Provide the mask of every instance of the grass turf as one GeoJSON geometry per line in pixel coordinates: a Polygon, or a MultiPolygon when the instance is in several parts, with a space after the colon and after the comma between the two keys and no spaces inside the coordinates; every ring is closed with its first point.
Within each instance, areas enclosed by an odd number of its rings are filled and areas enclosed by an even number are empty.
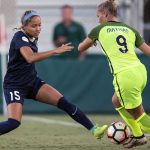
{"type": "MultiPolygon", "coordinates": [[[[123,149],[122,145],[117,145],[113,144],[107,139],[106,134],[104,137],[101,141],[97,140],[84,128],[73,127],[54,124],[43,123],[41,122],[36,122],[29,120],[22,119],[22,124],[19,128],[12,132],[7,134],[0,137],[0,150],[54,150],[118,150],[123,149]]],[[[109,124],[114,121],[118,121],[122,119],[121,118],[117,116],[113,115],[89,115],[90,118],[93,122],[101,124],[109,124]]],[[[66,115],[35,115],[36,117],[43,118],[50,120],[52,119],[53,120],[75,122],[66,115]]],[[[149,150],[150,148],[150,143],[147,143],[149,144],[139,147],[133,149],[145,150],[149,150]]],[[[150,137],[148,137],[148,140],[150,140],[150,137]]],[[[1,116],[1,120],[3,120],[2,118],[1,116]]]]}

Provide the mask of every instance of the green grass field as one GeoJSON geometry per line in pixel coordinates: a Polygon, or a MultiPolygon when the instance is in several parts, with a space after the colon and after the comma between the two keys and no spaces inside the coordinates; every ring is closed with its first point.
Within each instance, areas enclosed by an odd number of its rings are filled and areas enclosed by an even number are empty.
{"type": "MultiPolygon", "coordinates": [[[[8,134],[4,135],[0,137],[0,150],[118,150],[123,149],[121,145],[117,145],[110,143],[106,136],[100,141],[96,140],[87,130],[81,127],[75,127],[57,124],[57,121],[62,121],[76,123],[66,115],[35,115],[35,117],[41,118],[41,122],[40,122],[33,120],[29,120],[28,118],[24,118],[22,121],[22,125],[16,130],[8,134]],[[46,120],[56,120],[56,123],[52,124],[48,122],[42,122],[43,117],[46,120]]],[[[109,124],[114,121],[118,121],[121,120],[118,116],[104,115],[89,115],[89,116],[92,120],[93,121],[100,124],[109,124]]],[[[146,145],[141,147],[134,148],[134,149],[145,150],[149,150],[150,148],[150,142],[146,145]]],[[[150,137],[148,137],[148,140],[150,140],[150,137]]],[[[1,116],[1,120],[3,119],[1,116]]]]}

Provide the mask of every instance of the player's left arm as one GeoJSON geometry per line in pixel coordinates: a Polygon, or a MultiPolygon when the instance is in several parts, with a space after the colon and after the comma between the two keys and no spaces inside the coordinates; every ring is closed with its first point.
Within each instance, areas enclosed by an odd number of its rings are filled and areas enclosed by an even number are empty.
{"type": "Polygon", "coordinates": [[[84,41],[79,44],[78,49],[79,52],[82,52],[86,50],[93,45],[93,42],[88,36],[84,41]]]}
{"type": "Polygon", "coordinates": [[[140,49],[143,53],[150,57],[150,46],[146,44],[143,38],[138,32],[139,31],[134,30],[135,32],[136,38],[135,42],[135,46],[140,49]]]}
{"type": "Polygon", "coordinates": [[[148,46],[145,42],[141,44],[139,48],[140,50],[148,56],[150,57],[150,48],[149,44],[148,46]]]}

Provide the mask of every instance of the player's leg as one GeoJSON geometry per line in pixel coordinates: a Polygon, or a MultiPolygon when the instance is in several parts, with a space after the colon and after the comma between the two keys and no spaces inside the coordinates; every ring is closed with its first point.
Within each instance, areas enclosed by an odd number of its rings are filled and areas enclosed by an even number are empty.
{"type": "Polygon", "coordinates": [[[19,122],[21,122],[22,115],[22,111],[23,107],[21,103],[10,103],[7,107],[8,114],[8,118],[11,118],[17,120],[19,122]]]}
{"type": "Polygon", "coordinates": [[[115,93],[112,99],[113,103],[113,104],[118,112],[122,118],[128,125],[131,128],[133,136],[131,134],[131,137],[123,144],[124,146],[124,148],[131,148],[135,146],[138,146],[143,145],[147,143],[147,139],[146,138],[142,132],[140,127],[139,125],[133,117],[129,113],[124,107],[122,107],[116,94],[115,93]]]}
{"type": "Polygon", "coordinates": [[[8,120],[1,122],[0,123],[0,135],[7,133],[15,129],[20,126],[21,122],[22,112],[22,106],[24,99],[21,93],[18,89],[12,89],[6,88],[5,90],[4,88],[4,93],[7,105],[8,119],[8,120]]]}
{"type": "MultiPolygon", "coordinates": [[[[143,109],[142,103],[141,105],[133,109],[127,109],[128,112],[132,115],[136,122],[145,133],[148,132],[146,133],[150,133],[149,130],[150,132],[150,124],[149,126],[150,121],[150,117],[144,112],[144,107],[143,109]],[[143,122],[142,118],[143,120],[145,116],[145,120],[143,122]],[[139,123],[138,121],[139,118],[139,123]]],[[[145,136],[144,136],[140,138],[135,138],[134,136],[130,138],[129,141],[127,141],[124,145],[124,147],[130,148],[131,147],[143,145],[147,143],[147,140],[145,136]]]]}
{"type": "Polygon", "coordinates": [[[125,146],[127,148],[129,148],[147,143],[147,140],[145,136],[144,138],[144,133],[141,137],[140,134],[142,134],[140,127],[137,123],[135,119],[135,117],[143,113],[143,109],[141,109],[140,105],[142,104],[142,100],[141,95],[143,89],[144,89],[146,82],[146,73],[145,69],[142,65],[140,66],[139,66],[123,72],[116,76],[115,81],[116,81],[114,85],[116,85],[115,88],[116,93],[119,101],[123,107],[123,110],[121,107],[117,109],[120,113],[125,114],[127,111],[131,114],[127,117],[127,121],[132,121],[130,122],[133,127],[132,129],[134,136],[125,146]],[[130,113],[134,110],[136,110],[135,116],[133,114],[135,113],[130,113]],[[135,134],[138,135],[140,136],[135,136],[135,134]],[[128,119],[129,117],[130,115],[130,120],[128,119]],[[134,132],[139,131],[136,133],[134,132]],[[126,108],[126,111],[125,110],[126,108]]]}
{"type": "Polygon", "coordinates": [[[124,80],[121,84],[123,100],[125,101],[125,107],[129,113],[133,116],[137,123],[139,123],[140,126],[145,133],[150,133],[150,116],[145,113],[142,103],[142,92],[145,87],[147,80],[147,73],[145,68],[142,64],[141,66],[130,69],[127,73],[125,72],[121,78],[121,80],[124,80]],[[128,78],[124,78],[125,75],[128,78]]]}
{"type": "MultiPolygon", "coordinates": [[[[140,116],[144,113],[144,110],[142,106],[142,99],[141,94],[146,84],[147,79],[147,75],[145,67],[143,65],[139,65],[139,66],[133,68],[122,72],[114,76],[114,80],[113,85],[114,83],[115,91],[117,96],[114,95],[114,100],[112,101],[119,101],[120,103],[124,108],[118,108],[116,109],[120,112],[125,110],[122,110],[125,108],[130,114],[131,116],[132,114],[133,119],[135,119],[140,116]]],[[[133,136],[137,136],[143,133],[140,132],[133,136]]],[[[133,132],[134,130],[135,126],[134,128],[133,126],[133,132]]],[[[139,131],[141,130],[136,130],[139,131]]],[[[128,117],[129,119],[129,116],[128,117]]],[[[130,118],[131,120],[131,117],[130,118]]]]}
{"type": "Polygon", "coordinates": [[[0,135],[7,133],[17,128],[18,127],[19,127],[21,119],[22,113],[22,104],[16,103],[13,103],[9,104],[7,108],[8,110],[8,120],[6,121],[0,122],[0,135]]]}
{"type": "Polygon", "coordinates": [[[50,104],[56,106],[60,109],[66,112],[69,116],[82,125],[93,133],[95,137],[99,138],[103,135],[105,130],[107,129],[107,125],[105,125],[102,127],[98,127],[93,125],[93,124],[85,114],[85,113],[81,111],[78,107],[71,103],[60,93],[54,88],[51,86],[47,84],[45,84],[41,86],[38,91],[35,98],[39,101],[45,103],[50,104]]]}
{"type": "Polygon", "coordinates": [[[18,127],[19,127],[21,119],[22,113],[22,104],[18,103],[12,103],[7,106],[8,114],[8,120],[6,121],[0,122],[0,135],[7,133],[17,128],[18,127]]]}
{"type": "Polygon", "coordinates": [[[135,118],[137,123],[139,123],[140,126],[145,133],[150,133],[150,116],[145,113],[142,103],[142,96],[141,96],[143,89],[144,89],[147,82],[147,73],[145,67],[141,68],[138,68],[141,70],[137,70],[136,73],[139,79],[136,82],[134,79],[134,81],[136,84],[141,83],[141,88],[142,89],[138,88],[139,92],[139,98],[141,102],[140,101],[140,105],[137,106],[139,107],[133,107],[133,109],[129,109],[127,108],[130,113],[135,118]]]}
{"type": "Polygon", "coordinates": [[[132,115],[135,120],[145,112],[145,111],[142,104],[141,103],[138,107],[131,109],[127,109],[128,112],[132,115]]]}
{"type": "Polygon", "coordinates": [[[118,110],[118,112],[122,118],[127,124],[131,129],[133,133],[133,134],[135,137],[139,137],[143,136],[143,134],[140,127],[134,119],[127,111],[123,106],[121,106],[119,99],[116,94],[115,92],[112,98],[112,102],[116,110],[117,112],[118,110]]]}
{"type": "Polygon", "coordinates": [[[140,126],[142,130],[146,133],[150,133],[150,116],[145,113],[142,103],[141,105],[134,109],[128,109],[128,112],[133,116],[136,121],[140,126]]]}
{"type": "Polygon", "coordinates": [[[4,89],[4,92],[7,105],[8,119],[8,120],[1,122],[0,123],[0,135],[7,133],[15,129],[19,126],[21,122],[22,112],[22,105],[24,100],[22,96],[21,96],[19,91],[15,89],[4,89]]]}

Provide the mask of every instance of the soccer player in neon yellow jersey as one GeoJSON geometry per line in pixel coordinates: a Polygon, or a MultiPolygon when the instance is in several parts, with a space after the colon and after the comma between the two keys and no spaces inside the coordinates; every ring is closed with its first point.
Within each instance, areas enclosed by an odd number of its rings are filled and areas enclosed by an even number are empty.
{"type": "Polygon", "coordinates": [[[84,51],[93,45],[97,41],[99,41],[103,51],[107,58],[111,69],[111,71],[114,77],[113,83],[115,92],[112,98],[112,101],[116,109],[124,120],[130,127],[132,131],[133,135],[124,143],[124,148],[133,148],[131,147],[142,145],[147,143],[147,140],[142,131],[142,130],[146,133],[150,133],[150,118],[145,112],[142,103],[142,99],[141,95],[147,81],[147,73],[144,65],[140,61],[136,55],[134,50],[136,46],[138,48],[150,57],[150,47],[145,43],[143,39],[136,30],[129,26],[123,23],[118,22],[117,15],[117,7],[114,0],[108,0],[100,4],[97,9],[97,16],[101,24],[92,29],[90,33],[86,39],[81,43],[79,45],[78,49],[80,52],[84,51]]]}

